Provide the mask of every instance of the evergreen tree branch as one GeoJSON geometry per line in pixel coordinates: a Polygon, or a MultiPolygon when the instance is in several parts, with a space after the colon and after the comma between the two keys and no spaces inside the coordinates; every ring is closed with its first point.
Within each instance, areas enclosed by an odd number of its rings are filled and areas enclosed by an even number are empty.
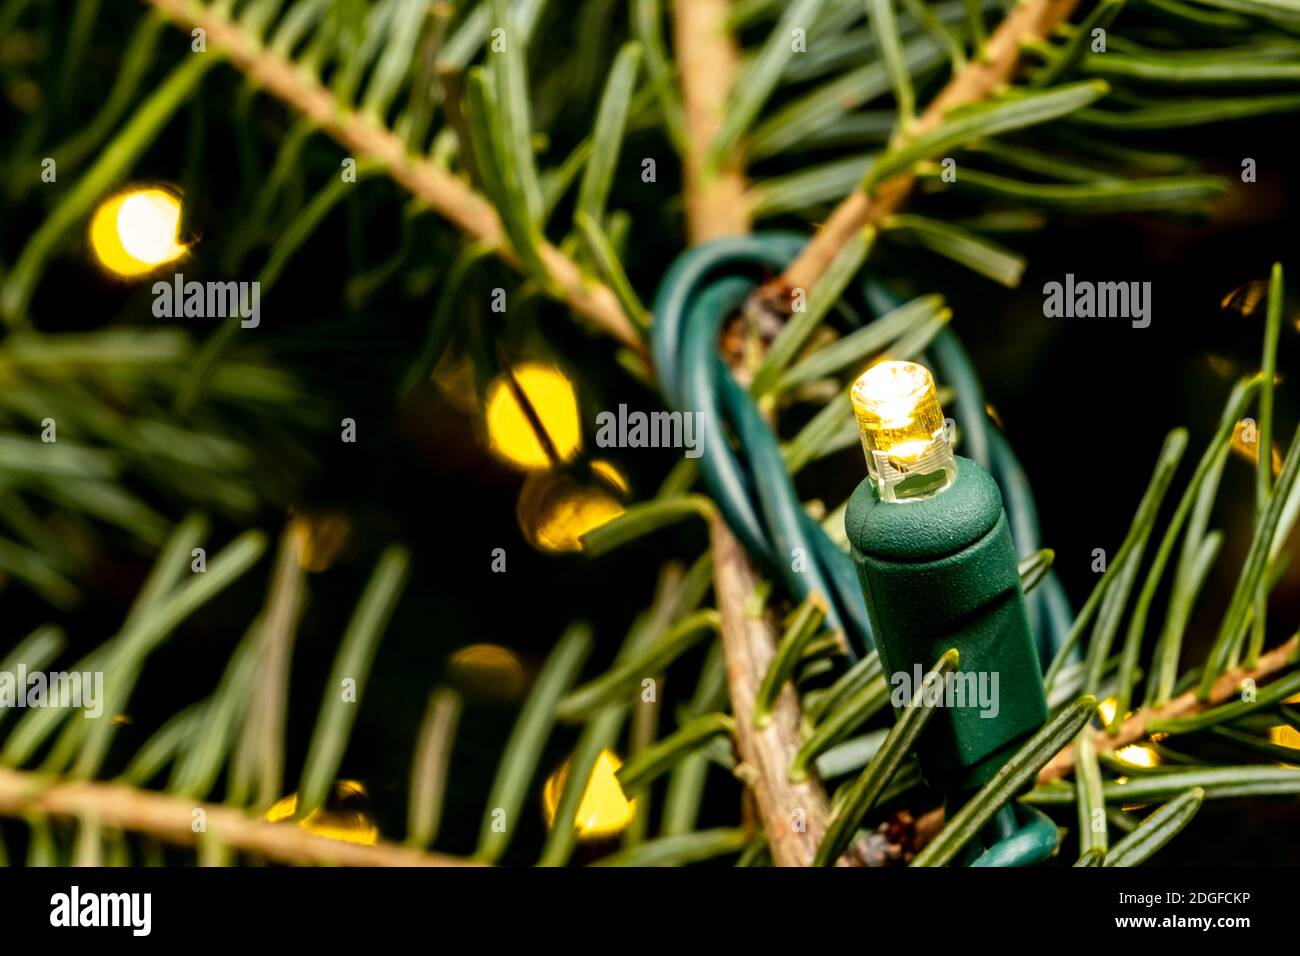
{"type": "MultiPolygon", "coordinates": [[[[1117,734],[1112,735],[1104,728],[1095,732],[1094,740],[1098,753],[1114,750],[1141,740],[1148,735],[1148,729],[1154,722],[1189,716],[1222,703],[1239,693],[1242,682],[1249,679],[1257,682],[1284,669],[1297,660],[1300,653],[1300,634],[1260,657],[1254,668],[1237,668],[1222,675],[1215,681],[1209,697],[1203,701],[1198,699],[1196,690],[1189,691],[1161,706],[1140,709],[1125,719],[1117,734]]],[[[1072,770],[1076,760],[1075,747],[1070,745],[1045,765],[1038,778],[1040,785],[1060,778],[1072,770]]]]}
{"type": "MultiPolygon", "coordinates": [[[[983,47],[983,55],[969,60],[928,106],[907,132],[910,140],[940,126],[946,113],[958,107],[988,99],[1009,81],[1020,59],[1023,43],[1046,39],[1057,25],[1065,21],[1077,6],[1078,0],[1024,0],[1009,13],[983,47]]],[[[916,181],[916,175],[908,170],[887,179],[870,192],[858,187],[841,202],[783,274],[755,291],[746,309],[788,315],[790,296],[793,289],[811,289],[841,251],[865,227],[878,224],[905,204],[916,181]]]]}
{"type": "MultiPolygon", "coordinates": [[[[797,784],[789,779],[789,770],[798,747],[801,714],[798,694],[787,684],[774,701],[769,720],[761,730],[755,726],[754,710],[759,690],[775,656],[779,635],[769,615],[753,616],[748,608],[760,577],[722,517],[709,520],[716,600],[722,619],[721,638],[736,729],[736,744],[743,766],[740,776],[750,784],[775,866],[810,866],[824,834],[829,816],[829,800],[819,780],[812,775],[797,784]]],[[[750,231],[750,219],[744,198],[745,180],[737,149],[715,165],[710,160],[710,150],[719,130],[736,69],[737,51],[727,28],[729,0],[678,0],[674,8],[674,33],[679,64],[687,134],[684,162],[687,229],[692,244],[750,231]]]]}
{"type": "MultiPolygon", "coordinates": [[[[192,0],[148,0],[159,11],[186,31],[197,27],[205,30],[209,49],[227,57],[248,79],[324,130],[356,158],[378,161],[393,180],[472,239],[484,243],[513,268],[522,270],[524,264],[506,240],[500,217],[490,204],[464,182],[425,157],[413,155],[402,136],[382,126],[359,109],[340,107],[336,96],[285,57],[264,46],[220,12],[192,0]]],[[[582,271],[572,259],[550,244],[542,241],[537,252],[550,280],[569,307],[623,344],[644,355],[646,346],[612,289],[582,271]]]]}
{"type": "Polygon", "coordinates": [[[744,197],[745,181],[738,150],[732,150],[720,164],[710,163],[710,150],[721,128],[738,62],[738,52],[728,29],[729,0],[677,0],[674,6],[674,38],[681,79],[682,95],[688,139],[684,156],[684,194],[689,238],[692,244],[749,232],[752,226],[744,197]]]}
{"type": "Polygon", "coordinates": [[[448,855],[429,853],[382,841],[371,846],[321,837],[290,823],[269,823],[230,806],[198,803],[190,799],[138,789],[124,784],[87,781],[62,781],[32,773],[0,767],[0,815],[74,819],[94,817],[101,827],[146,834],[178,846],[197,847],[205,835],[214,836],[231,849],[245,852],[276,862],[299,865],[391,866],[464,866],[476,864],[448,855]],[[195,809],[204,810],[206,834],[193,831],[195,809]]]}

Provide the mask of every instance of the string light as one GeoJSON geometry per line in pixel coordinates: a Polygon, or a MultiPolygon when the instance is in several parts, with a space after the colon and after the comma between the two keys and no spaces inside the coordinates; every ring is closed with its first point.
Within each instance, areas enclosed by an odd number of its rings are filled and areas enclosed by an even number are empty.
{"type": "Polygon", "coordinates": [[[890,360],[871,366],[855,380],[849,392],[870,474],[853,493],[845,510],[844,525],[880,657],[888,673],[921,674],[954,650],[963,672],[973,675],[999,674],[1001,707],[991,716],[970,705],[950,708],[917,740],[916,751],[924,779],[957,800],[988,782],[1017,745],[1043,726],[1048,716],[1041,669],[1030,628],[1010,530],[996,481],[974,461],[955,456],[933,375],[917,362],[890,360]]]}
{"type": "MultiPolygon", "coordinates": [[[[346,842],[368,845],[376,844],[379,834],[368,808],[367,793],[362,783],[354,780],[339,780],[334,783],[324,805],[297,822],[300,827],[316,835],[346,842]]],[[[266,811],[264,819],[269,822],[279,822],[291,820],[297,815],[298,795],[294,793],[279,800],[266,811]]]]}
{"type": "MultiPolygon", "coordinates": [[[[603,750],[594,763],[574,821],[579,839],[594,839],[611,836],[625,829],[635,816],[635,800],[628,800],[615,774],[622,764],[621,760],[608,750],[603,750]]],[[[543,791],[543,802],[549,826],[555,825],[555,817],[570,763],[567,759],[564,764],[547,779],[543,791]]]]}
{"type": "Polygon", "coordinates": [[[188,248],[178,241],[182,212],[181,199],[166,189],[151,187],[125,190],[106,199],[95,211],[90,224],[90,243],[101,265],[112,274],[125,278],[142,276],[182,257],[188,248]]]}
{"type": "Polygon", "coordinates": [[[582,536],[623,513],[622,497],[628,490],[626,480],[611,464],[597,460],[590,465],[593,481],[583,481],[568,469],[533,473],[526,479],[517,504],[517,515],[522,533],[533,547],[546,552],[573,553],[582,550],[582,536]]]}
{"type": "Polygon", "coordinates": [[[1237,313],[1244,317],[1250,317],[1260,310],[1261,306],[1266,305],[1269,283],[1264,280],[1252,280],[1234,289],[1222,298],[1220,305],[1223,310],[1237,313]]]}
{"type": "MultiPolygon", "coordinates": [[[[1115,758],[1134,767],[1147,768],[1153,768],[1161,764],[1161,760],[1158,752],[1151,747],[1140,744],[1131,744],[1112,751],[1115,758]]],[[[1098,703],[1097,711],[1103,725],[1109,726],[1114,719],[1117,707],[1117,698],[1111,697],[1098,703]]]]}
{"type": "Polygon", "coordinates": [[[1119,760],[1134,767],[1153,768],[1159,765],[1161,761],[1158,753],[1153,749],[1143,745],[1134,744],[1115,749],[1114,756],[1119,760]]]}
{"type": "MultiPolygon", "coordinates": [[[[1300,730],[1288,724],[1283,724],[1272,727],[1269,732],[1270,741],[1277,745],[1300,750],[1300,730]]],[[[1300,704],[1300,693],[1283,700],[1283,704],[1292,706],[1300,704]]],[[[1294,766],[1291,764],[1284,764],[1284,766],[1294,766]]]]}
{"type": "Polygon", "coordinates": [[[572,384],[564,374],[553,366],[536,363],[523,363],[495,379],[489,387],[485,415],[490,449],[501,459],[526,470],[544,469],[572,460],[581,447],[581,433],[576,398],[572,384]],[[520,391],[535,415],[535,421],[521,402],[520,391]]]}
{"type": "MultiPolygon", "coordinates": [[[[1270,728],[1269,733],[1270,742],[1276,745],[1290,748],[1296,750],[1300,755],[1300,730],[1287,724],[1282,724],[1270,728]]],[[[1285,763],[1282,766],[1295,766],[1295,764],[1285,763]]]]}
{"type": "MultiPolygon", "coordinates": [[[[1239,421],[1235,425],[1231,441],[1232,451],[1252,464],[1258,463],[1259,451],[1259,444],[1257,427],[1253,422],[1239,421]]],[[[1277,446],[1274,442],[1270,447],[1271,455],[1271,468],[1275,478],[1280,475],[1283,464],[1283,458],[1277,446]]]]}
{"type": "Polygon", "coordinates": [[[502,699],[513,699],[522,692],[525,682],[524,669],[517,656],[509,649],[500,645],[487,643],[478,643],[459,649],[451,656],[448,666],[448,678],[459,689],[481,696],[502,699]]]}
{"type": "Polygon", "coordinates": [[[905,361],[884,361],[866,370],[852,385],[851,396],[870,475],[882,501],[898,502],[927,496],[950,486],[957,476],[954,457],[946,436],[946,424],[933,378],[928,369],[917,363],[905,361]]]}

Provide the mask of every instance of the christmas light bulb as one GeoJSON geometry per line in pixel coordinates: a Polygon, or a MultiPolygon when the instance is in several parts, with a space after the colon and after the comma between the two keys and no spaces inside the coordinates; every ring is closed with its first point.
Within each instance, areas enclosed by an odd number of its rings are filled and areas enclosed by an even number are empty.
{"type": "Polygon", "coordinates": [[[1047,722],[1047,704],[1009,525],[997,482],[973,460],[954,456],[934,380],[928,369],[914,362],[886,361],[869,368],[854,382],[850,394],[870,474],[858,484],[845,509],[844,525],[882,665],[887,675],[920,675],[950,650],[958,651],[963,676],[993,675],[996,712],[967,703],[946,707],[929,723],[915,745],[922,776],[957,802],[990,781],[1014,751],[1047,722]]]}
{"type": "MultiPolygon", "coordinates": [[[[1276,745],[1293,749],[1300,755],[1300,730],[1286,724],[1270,727],[1269,736],[1270,742],[1276,745]]],[[[1296,764],[1283,762],[1282,766],[1296,766],[1296,764]]]]}
{"type": "Polygon", "coordinates": [[[120,277],[127,278],[145,275],[183,256],[188,248],[177,241],[181,222],[182,206],[180,199],[170,191],[159,188],[128,189],[107,199],[96,210],[90,226],[91,244],[102,267],[120,277]]]}
{"type": "Polygon", "coordinates": [[[488,643],[477,643],[459,649],[451,656],[447,668],[447,678],[457,689],[478,697],[508,700],[518,697],[526,688],[527,676],[523,665],[516,654],[504,646],[488,643]]]}
{"type": "Polygon", "coordinates": [[[870,476],[882,501],[895,502],[914,500],[927,497],[950,486],[956,477],[956,466],[946,432],[946,423],[932,375],[923,365],[907,361],[887,361],[875,364],[856,379],[850,393],[870,476]]]}
{"type": "Polygon", "coordinates": [[[577,401],[572,383],[558,368],[528,361],[493,380],[488,390],[485,416],[490,448],[499,458],[526,470],[544,469],[574,459],[581,447],[581,430],[577,401]],[[519,392],[527,401],[533,414],[521,403],[519,392]]]}
{"type": "MultiPolygon", "coordinates": [[[[297,821],[300,827],[319,836],[351,843],[373,845],[378,841],[379,833],[369,809],[366,788],[357,780],[338,780],[332,786],[325,805],[297,821]]],[[[293,821],[298,812],[298,795],[294,793],[278,801],[265,812],[264,819],[269,822],[293,821]]]]}
{"type": "Polygon", "coordinates": [[[1114,753],[1115,757],[1123,762],[1132,766],[1144,768],[1154,768],[1160,764],[1160,758],[1158,752],[1148,746],[1133,744],[1116,749],[1114,753]]]}
{"type": "Polygon", "coordinates": [[[524,537],[538,550],[549,552],[578,552],[582,550],[584,535],[616,518],[625,511],[621,499],[627,491],[626,481],[619,472],[606,462],[591,462],[592,480],[582,480],[570,470],[533,471],[525,481],[517,503],[516,514],[524,537]]]}
{"type": "MultiPolygon", "coordinates": [[[[626,828],[635,816],[636,801],[626,797],[615,774],[623,762],[609,750],[603,750],[592,768],[573,824],[580,839],[587,840],[612,836],[626,828]]],[[[553,826],[569,765],[567,759],[563,766],[548,778],[543,789],[543,803],[549,825],[553,826]]]]}

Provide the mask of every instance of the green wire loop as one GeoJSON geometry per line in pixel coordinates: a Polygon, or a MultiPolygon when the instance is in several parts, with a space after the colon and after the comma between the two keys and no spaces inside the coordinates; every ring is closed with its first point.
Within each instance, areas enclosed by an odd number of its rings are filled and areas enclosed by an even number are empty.
{"type": "Polygon", "coordinates": [[[1048,859],[1056,852],[1058,841],[1058,831],[1055,823],[1043,813],[1034,808],[1016,804],[1014,823],[1017,827],[970,863],[971,867],[1019,867],[1035,865],[1048,859]]]}

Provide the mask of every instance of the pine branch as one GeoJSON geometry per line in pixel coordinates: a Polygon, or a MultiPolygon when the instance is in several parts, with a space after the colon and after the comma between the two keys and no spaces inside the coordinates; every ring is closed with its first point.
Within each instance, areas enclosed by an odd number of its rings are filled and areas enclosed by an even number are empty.
{"type": "MultiPolygon", "coordinates": [[[[317,125],[356,158],[379,162],[393,180],[465,233],[468,238],[486,244],[503,260],[521,272],[524,264],[507,242],[499,215],[485,199],[461,180],[426,158],[412,155],[403,137],[387,129],[356,108],[340,108],[336,96],[286,58],[267,48],[220,12],[190,0],[148,0],[155,8],[184,29],[203,28],[210,50],[223,55],[251,81],[317,125]]],[[[645,344],[612,290],[584,272],[564,252],[542,241],[537,251],[548,276],[568,306],[626,346],[644,356],[645,344]]]]}
{"type": "MultiPolygon", "coordinates": [[[[775,656],[779,635],[769,615],[753,616],[748,606],[760,580],[757,572],[720,515],[710,520],[716,601],[722,617],[722,641],[743,777],[752,786],[761,822],[774,863],[779,866],[810,866],[829,820],[829,801],[820,781],[813,776],[794,784],[788,772],[798,748],[801,717],[799,697],[787,684],[772,705],[770,719],[761,730],[755,726],[754,709],[758,692],[775,656]]],[[[692,0],[675,4],[676,51],[681,67],[682,97],[686,115],[685,192],[688,232],[692,244],[750,231],[739,152],[734,149],[716,169],[710,166],[709,153],[720,128],[737,63],[736,47],[726,27],[730,0],[692,0]]]]}
{"type": "Polygon", "coordinates": [[[684,157],[684,193],[689,237],[692,244],[749,232],[751,224],[744,196],[745,182],[738,149],[733,151],[716,169],[710,163],[711,147],[720,131],[738,60],[737,49],[727,27],[730,0],[678,0],[674,7],[674,35],[681,78],[682,94],[688,139],[684,157]]]}
{"type": "MultiPolygon", "coordinates": [[[[1077,6],[1078,0],[1024,0],[1009,13],[985,45],[983,55],[970,60],[928,106],[907,132],[910,140],[940,126],[945,114],[957,107],[986,100],[1008,82],[1020,60],[1023,43],[1046,39],[1057,25],[1065,21],[1077,6]]],[[[811,289],[843,249],[865,227],[878,224],[904,205],[918,177],[909,170],[887,179],[870,192],[859,187],[841,201],[801,253],[780,276],[755,291],[745,309],[788,314],[790,294],[793,289],[811,289]]]]}
{"type": "Polygon", "coordinates": [[[388,866],[468,866],[476,864],[451,856],[420,851],[383,841],[369,846],[321,837],[290,823],[268,823],[229,806],[198,803],[189,799],[138,789],[124,784],[83,781],[56,781],[41,775],[9,769],[0,769],[0,815],[50,817],[70,819],[93,817],[102,827],[146,834],[178,846],[197,847],[204,836],[193,831],[194,810],[203,809],[206,820],[206,832],[231,849],[245,852],[276,862],[299,865],[388,866]]]}
{"type": "MultiPolygon", "coordinates": [[[[1095,732],[1094,740],[1098,753],[1114,750],[1140,740],[1148,735],[1147,728],[1155,722],[1192,715],[1224,702],[1238,693],[1241,683],[1247,679],[1258,681],[1282,670],[1297,660],[1297,654],[1300,650],[1300,635],[1292,638],[1260,657],[1256,666],[1249,669],[1242,667],[1221,675],[1215,682],[1207,700],[1198,700],[1196,690],[1189,691],[1158,707],[1143,708],[1125,719],[1117,734],[1113,735],[1104,729],[1095,732]]],[[[1037,781],[1040,785],[1060,778],[1072,770],[1076,759],[1075,748],[1073,744],[1056,756],[1041,771],[1037,781]]]]}

